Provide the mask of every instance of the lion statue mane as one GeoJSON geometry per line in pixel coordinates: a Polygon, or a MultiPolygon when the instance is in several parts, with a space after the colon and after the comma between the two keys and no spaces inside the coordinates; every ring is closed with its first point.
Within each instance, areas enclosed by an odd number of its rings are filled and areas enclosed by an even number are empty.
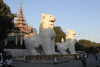
{"type": "Polygon", "coordinates": [[[30,37],[31,36],[27,36],[25,39],[25,42],[26,46],[29,50],[31,53],[31,55],[40,55],[40,54],[37,50],[37,48],[41,45],[43,49],[44,54],[47,55],[60,54],[56,52],[55,51],[54,44],[55,32],[53,28],[54,24],[55,20],[56,22],[56,17],[54,17],[50,14],[46,14],[42,13],[42,18],[43,18],[40,24],[39,29],[39,34],[34,36],[34,35],[30,37]]]}

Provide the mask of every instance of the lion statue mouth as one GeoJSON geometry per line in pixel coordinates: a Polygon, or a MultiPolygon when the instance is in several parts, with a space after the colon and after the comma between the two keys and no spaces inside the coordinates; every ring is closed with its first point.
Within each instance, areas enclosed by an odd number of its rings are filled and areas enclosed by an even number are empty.
{"type": "Polygon", "coordinates": [[[50,22],[55,22],[55,20],[51,20],[50,22]]]}
{"type": "Polygon", "coordinates": [[[42,16],[43,20],[42,18],[41,26],[45,29],[50,27],[53,28],[54,24],[55,20],[56,22],[56,17],[54,17],[50,14],[46,15],[48,14],[43,14],[42,12],[42,16]]]}
{"type": "Polygon", "coordinates": [[[72,37],[75,37],[76,34],[72,34],[75,35],[72,37]]]}
{"type": "Polygon", "coordinates": [[[51,26],[54,25],[55,20],[50,20],[51,24],[50,23],[51,26]]]}

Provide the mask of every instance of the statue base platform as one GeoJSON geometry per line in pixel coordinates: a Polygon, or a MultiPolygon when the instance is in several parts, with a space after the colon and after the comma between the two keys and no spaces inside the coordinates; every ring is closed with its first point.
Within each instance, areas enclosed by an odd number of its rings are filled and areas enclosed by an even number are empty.
{"type": "Polygon", "coordinates": [[[71,60],[74,60],[75,58],[75,54],[68,54],[66,55],[27,55],[25,59],[25,61],[32,63],[60,63],[67,62],[71,60]]]}

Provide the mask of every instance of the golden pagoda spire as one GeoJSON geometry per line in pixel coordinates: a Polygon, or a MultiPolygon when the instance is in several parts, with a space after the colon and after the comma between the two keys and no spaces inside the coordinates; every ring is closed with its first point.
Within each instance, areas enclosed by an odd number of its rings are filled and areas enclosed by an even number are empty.
{"type": "Polygon", "coordinates": [[[88,41],[90,41],[89,36],[88,37],[88,41]]]}
{"type": "Polygon", "coordinates": [[[21,9],[22,7],[22,0],[21,0],[20,7],[21,9]]]}

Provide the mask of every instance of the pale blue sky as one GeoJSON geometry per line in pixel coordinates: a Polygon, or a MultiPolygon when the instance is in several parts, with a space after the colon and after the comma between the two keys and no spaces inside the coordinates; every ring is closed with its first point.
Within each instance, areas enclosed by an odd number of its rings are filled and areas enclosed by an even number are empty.
{"type": "MultiPolygon", "coordinates": [[[[78,40],[81,39],[85,39],[87,40],[89,35],[90,40],[95,42],[100,43],[100,0],[22,0],[22,5],[23,13],[25,17],[26,21],[27,24],[28,22],[30,26],[31,24],[35,29],[35,26],[38,32],[39,30],[39,26],[42,19],[42,15],[41,17],[42,11],[43,13],[52,14],[55,18],[56,16],[56,21],[54,26],[60,26],[67,35],[67,29],[74,30],[76,33],[76,37],[74,37],[78,40]]],[[[16,13],[18,14],[19,12],[21,0],[4,0],[5,3],[9,6],[10,6],[11,11],[12,13],[16,13]]]]}

